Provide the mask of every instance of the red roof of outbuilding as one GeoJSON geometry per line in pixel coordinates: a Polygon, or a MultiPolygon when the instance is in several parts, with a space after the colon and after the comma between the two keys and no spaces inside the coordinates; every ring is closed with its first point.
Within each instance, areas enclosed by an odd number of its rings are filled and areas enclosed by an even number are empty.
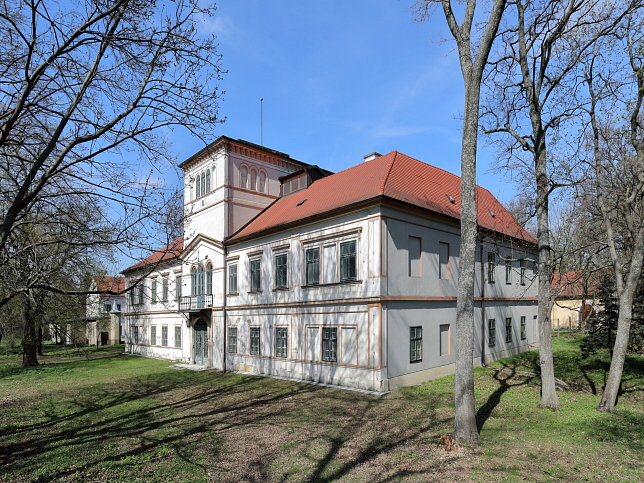
{"type": "Polygon", "coordinates": [[[119,293],[125,290],[125,277],[114,276],[116,277],[104,276],[106,277],[94,277],[97,284],[97,289],[100,291],[110,292],[114,292],[119,293]]]}
{"type": "Polygon", "coordinates": [[[603,275],[603,271],[595,272],[571,271],[563,273],[554,273],[552,279],[551,286],[552,294],[557,298],[580,298],[584,296],[593,296],[598,289],[599,284],[603,275]]]}
{"type": "Polygon", "coordinates": [[[183,236],[181,236],[171,242],[171,243],[159,250],[154,252],[144,259],[120,272],[124,274],[131,271],[148,266],[160,263],[160,262],[169,261],[178,258],[184,247],[184,241],[183,236]]]}
{"type": "MultiPolygon", "coordinates": [[[[232,241],[290,224],[381,196],[415,205],[456,219],[460,219],[460,177],[393,150],[387,154],[340,172],[315,181],[307,189],[277,200],[229,239],[232,241]],[[453,197],[454,203],[448,198],[453,197]]],[[[525,230],[488,190],[477,186],[478,212],[479,226],[525,241],[536,243],[536,239],[525,230]]]]}

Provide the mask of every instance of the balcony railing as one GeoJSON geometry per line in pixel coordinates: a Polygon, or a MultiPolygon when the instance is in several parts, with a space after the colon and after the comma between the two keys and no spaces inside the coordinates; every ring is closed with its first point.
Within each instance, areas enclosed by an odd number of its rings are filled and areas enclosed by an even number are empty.
{"type": "Polygon", "coordinates": [[[213,304],[213,294],[208,295],[204,294],[203,295],[187,296],[181,297],[180,304],[180,311],[185,312],[199,311],[199,310],[207,308],[211,308],[213,304]]]}

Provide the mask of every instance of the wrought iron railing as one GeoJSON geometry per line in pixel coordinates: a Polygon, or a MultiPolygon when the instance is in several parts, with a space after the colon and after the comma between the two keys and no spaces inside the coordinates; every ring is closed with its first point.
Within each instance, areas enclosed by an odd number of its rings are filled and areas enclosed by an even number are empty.
{"type": "Polygon", "coordinates": [[[193,311],[197,311],[206,308],[211,308],[213,304],[213,294],[204,295],[186,296],[181,297],[180,304],[180,311],[187,312],[193,311]]]}

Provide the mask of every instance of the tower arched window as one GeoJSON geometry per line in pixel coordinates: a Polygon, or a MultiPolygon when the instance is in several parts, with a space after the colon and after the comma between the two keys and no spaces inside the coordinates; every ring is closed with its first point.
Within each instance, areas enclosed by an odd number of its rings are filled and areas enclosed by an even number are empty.
{"type": "Polygon", "coordinates": [[[195,297],[198,293],[197,280],[197,268],[193,266],[191,269],[191,295],[195,297]]]}
{"type": "Polygon", "coordinates": [[[213,272],[213,268],[211,263],[208,263],[206,267],[206,294],[210,294],[209,295],[213,293],[213,288],[212,284],[213,280],[212,278],[213,272]]]}
{"type": "Polygon", "coordinates": [[[216,171],[216,167],[214,166],[213,165],[212,172],[212,190],[215,190],[217,185],[216,171]]]}
{"type": "Polygon", "coordinates": [[[205,173],[205,192],[208,193],[211,191],[211,174],[209,168],[205,173]]]}
{"type": "Polygon", "coordinates": [[[206,186],[206,177],[205,173],[202,173],[201,176],[201,194],[202,196],[206,194],[207,193],[206,186]]]}
{"type": "Polygon", "coordinates": [[[201,295],[204,294],[205,289],[204,278],[204,267],[200,263],[197,269],[197,295],[201,295]]]}
{"type": "Polygon", "coordinates": [[[248,168],[245,166],[241,166],[240,169],[240,187],[245,189],[247,188],[248,174],[248,168]]]}
{"type": "Polygon", "coordinates": [[[255,191],[257,191],[257,171],[253,168],[251,168],[250,179],[250,190],[255,191]]]}
{"type": "Polygon", "coordinates": [[[199,198],[201,195],[201,176],[199,173],[196,178],[196,183],[195,181],[196,189],[196,194],[195,198],[199,198]]]}
{"type": "Polygon", "coordinates": [[[266,193],[266,179],[267,177],[265,172],[264,171],[260,171],[259,178],[258,191],[264,193],[266,193]]]}

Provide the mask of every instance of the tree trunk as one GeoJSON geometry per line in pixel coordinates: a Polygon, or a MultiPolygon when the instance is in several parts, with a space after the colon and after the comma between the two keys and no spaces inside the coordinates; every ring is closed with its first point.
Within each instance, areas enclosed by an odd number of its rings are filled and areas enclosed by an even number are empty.
{"type": "Polygon", "coordinates": [[[37,330],[37,339],[38,345],[37,354],[41,356],[43,356],[43,328],[41,324],[37,330]]]}
{"type": "Polygon", "coordinates": [[[551,278],[552,274],[549,223],[549,208],[548,204],[549,186],[546,169],[546,151],[544,146],[535,157],[535,168],[537,180],[537,201],[536,208],[538,248],[538,306],[539,350],[541,381],[541,395],[540,406],[547,409],[558,410],[560,405],[556,391],[552,345],[552,332],[550,316],[551,304],[551,278]]]}
{"type": "Polygon", "coordinates": [[[37,354],[38,348],[38,338],[36,328],[36,319],[35,315],[34,304],[30,294],[26,294],[23,298],[23,304],[22,308],[24,327],[22,344],[23,352],[22,367],[24,368],[38,366],[37,354]]]}
{"type": "Polygon", "coordinates": [[[473,306],[477,226],[476,195],[476,157],[479,102],[480,92],[478,86],[472,86],[472,79],[465,75],[465,114],[463,128],[461,163],[461,240],[459,258],[457,312],[455,339],[455,435],[458,440],[466,441],[471,444],[478,444],[479,436],[476,421],[474,393],[473,359],[474,343],[473,339],[474,327],[474,310],[473,306]]]}

